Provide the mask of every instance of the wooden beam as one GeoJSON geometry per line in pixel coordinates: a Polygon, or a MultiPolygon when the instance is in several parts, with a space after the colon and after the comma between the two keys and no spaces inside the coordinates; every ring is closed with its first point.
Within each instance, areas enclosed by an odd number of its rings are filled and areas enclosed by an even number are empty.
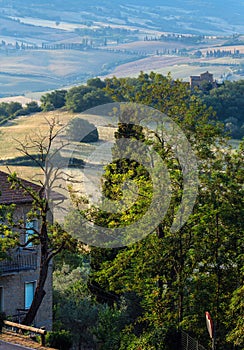
{"type": "Polygon", "coordinates": [[[28,331],[45,335],[48,332],[45,330],[40,328],[36,328],[31,326],[21,325],[23,324],[15,323],[10,321],[4,320],[4,324],[8,326],[9,326],[21,329],[28,331]]]}
{"type": "Polygon", "coordinates": [[[47,331],[45,329],[37,328],[30,326],[28,326],[13,322],[5,320],[4,319],[4,324],[7,326],[12,327],[23,330],[32,332],[41,335],[41,345],[44,346],[45,346],[45,336],[47,333],[47,331]]]}

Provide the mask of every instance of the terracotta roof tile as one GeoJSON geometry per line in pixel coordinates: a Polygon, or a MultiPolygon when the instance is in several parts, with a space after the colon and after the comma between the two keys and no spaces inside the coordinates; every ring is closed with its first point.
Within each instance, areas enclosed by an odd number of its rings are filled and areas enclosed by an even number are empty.
{"type": "MultiPolygon", "coordinates": [[[[22,189],[11,189],[11,185],[8,180],[8,176],[10,175],[4,172],[0,171],[0,204],[19,204],[32,203],[33,199],[33,198],[22,189]]],[[[35,184],[29,181],[23,180],[22,179],[22,183],[26,186],[31,187],[34,191],[38,192],[41,190],[41,186],[35,184]]]]}

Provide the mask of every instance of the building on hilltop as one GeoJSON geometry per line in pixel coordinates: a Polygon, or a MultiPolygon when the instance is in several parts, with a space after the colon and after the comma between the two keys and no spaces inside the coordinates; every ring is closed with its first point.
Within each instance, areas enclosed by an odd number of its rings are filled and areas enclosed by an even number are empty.
{"type": "Polygon", "coordinates": [[[190,76],[190,87],[193,88],[197,87],[200,88],[206,87],[205,84],[209,85],[210,89],[218,86],[216,80],[213,79],[213,74],[212,74],[207,71],[208,72],[203,73],[198,76],[190,76]]]}
{"type": "MultiPolygon", "coordinates": [[[[32,302],[34,295],[36,283],[39,275],[40,259],[40,247],[30,243],[25,247],[16,247],[8,252],[9,258],[0,262],[0,311],[5,312],[7,316],[16,322],[21,322],[32,302]]],[[[38,230],[39,223],[37,219],[32,220],[28,220],[27,216],[32,207],[33,198],[22,189],[12,189],[8,179],[9,174],[0,171],[0,204],[6,205],[15,204],[14,218],[17,220],[22,219],[25,225],[25,232],[20,235],[20,243],[24,243],[28,241],[28,236],[32,234],[34,229],[38,230]]],[[[34,321],[34,326],[39,327],[44,327],[48,330],[52,330],[52,262],[49,266],[48,276],[45,285],[45,295],[34,321]]],[[[40,191],[41,187],[26,180],[22,180],[23,184],[38,192],[40,191]]]]}

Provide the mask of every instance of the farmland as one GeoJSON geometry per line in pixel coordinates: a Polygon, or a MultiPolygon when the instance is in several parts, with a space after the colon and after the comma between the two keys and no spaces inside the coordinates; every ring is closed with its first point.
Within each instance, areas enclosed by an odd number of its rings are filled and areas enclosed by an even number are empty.
{"type": "MultiPolygon", "coordinates": [[[[130,76],[134,76],[138,75],[140,71],[148,72],[153,71],[166,75],[169,71],[174,79],[182,79],[188,82],[190,75],[198,75],[204,71],[209,71],[215,74],[214,75],[215,79],[220,80],[226,76],[232,76],[232,78],[236,80],[240,79],[240,75],[235,75],[235,70],[240,65],[240,61],[231,60],[230,58],[208,59],[200,58],[202,59],[197,59],[190,57],[178,57],[170,55],[165,56],[153,56],[141,59],[134,62],[128,63],[121,65],[115,69],[111,74],[107,75],[110,77],[114,75],[120,77],[130,76]]],[[[244,59],[242,59],[241,64],[244,64],[244,59]]]]}
{"type": "Polygon", "coordinates": [[[0,78],[2,87],[0,94],[2,97],[7,96],[25,94],[32,91],[43,91],[51,89],[59,88],[66,85],[81,83],[94,75],[107,73],[111,67],[118,65],[123,62],[133,60],[136,56],[117,53],[109,53],[105,51],[100,52],[94,51],[81,51],[41,50],[30,50],[28,51],[12,52],[4,53],[0,51],[1,67],[0,78]]]}
{"type": "MultiPolygon", "coordinates": [[[[99,76],[103,77],[115,75],[120,76],[133,76],[138,75],[140,71],[147,71],[154,70],[164,74],[171,72],[173,77],[188,80],[190,75],[198,74],[204,71],[209,70],[219,79],[224,76],[229,76],[229,79],[236,80],[241,78],[243,63],[244,65],[244,58],[221,57],[201,58],[194,57],[194,49],[188,48],[189,52],[187,56],[172,54],[161,54],[156,52],[163,48],[171,51],[176,45],[171,42],[164,44],[156,42],[135,42],[119,47],[109,47],[102,49],[92,49],[84,51],[72,50],[32,50],[0,52],[1,66],[0,76],[2,88],[0,92],[0,97],[4,97],[14,95],[27,95],[32,92],[45,91],[84,83],[89,78],[95,76],[99,76]]],[[[243,46],[237,46],[240,51],[243,52],[243,46]]],[[[209,48],[203,49],[205,53],[209,48]]]]}
{"type": "MultiPolygon", "coordinates": [[[[22,166],[20,157],[24,155],[17,149],[20,147],[20,143],[25,143],[23,144],[31,143],[31,140],[38,140],[42,134],[42,136],[48,136],[49,126],[47,121],[51,122],[54,118],[57,123],[56,130],[62,130],[69,122],[72,118],[81,117],[88,120],[93,123],[98,127],[99,135],[99,145],[113,138],[114,129],[104,124],[104,118],[92,115],[76,114],[65,111],[58,110],[44,113],[39,113],[28,116],[20,117],[10,122],[5,126],[0,128],[0,132],[1,136],[0,141],[0,169],[6,171],[6,165],[13,171],[17,171],[24,178],[33,180],[33,173],[35,181],[38,172],[35,168],[33,171],[33,164],[26,166],[22,166]],[[35,125],[35,130],[33,133],[33,125],[35,125]]],[[[83,145],[82,154],[78,144],[66,149],[65,157],[70,156],[70,152],[75,148],[81,158],[85,160],[93,148],[92,142],[91,144],[83,145]]]]}
{"type": "Polygon", "coordinates": [[[0,97],[24,95],[32,98],[45,91],[72,86],[83,83],[89,78],[96,76],[104,77],[113,75],[124,76],[138,75],[141,70],[146,71],[155,70],[164,74],[171,72],[173,77],[188,80],[190,75],[200,73],[206,70],[211,71],[217,79],[237,80],[243,76],[243,33],[244,29],[236,17],[236,25],[230,23],[220,14],[210,17],[208,8],[203,6],[201,2],[192,9],[190,3],[183,9],[180,4],[164,6],[139,6],[132,1],[130,5],[120,2],[112,5],[106,1],[99,3],[81,5],[74,1],[70,2],[69,6],[63,4],[58,7],[38,4],[31,1],[20,4],[18,0],[13,0],[10,7],[6,1],[2,0],[0,14],[0,59],[1,63],[0,76],[1,84],[0,97]],[[241,57],[213,57],[206,59],[207,50],[238,50],[241,57]],[[196,57],[198,51],[202,52],[203,58],[196,57]]]}
{"type": "Polygon", "coordinates": [[[243,325],[243,171],[244,101],[244,48],[243,1],[215,0],[184,1],[158,0],[93,0],[89,2],[74,0],[0,0],[0,170],[17,173],[19,180],[13,175],[11,183],[16,195],[7,189],[5,175],[2,182],[3,194],[1,210],[1,257],[3,265],[16,265],[13,270],[1,269],[0,305],[11,319],[17,316],[20,323],[46,325],[46,311],[43,322],[35,313],[43,301],[50,303],[50,325],[47,329],[46,346],[65,349],[170,350],[188,347],[192,349],[239,350],[244,348],[243,325]],[[15,258],[4,261],[9,239],[13,234],[16,247],[9,252],[15,258]],[[8,289],[13,276],[15,281],[16,300],[10,300],[8,289]],[[13,216],[6,203],[14,202],[17,196],[17,219],[13,216]],[[42,184],[38,189],[22,182],[21,178],[42,184]],[[26,259],[30,253],[38,263],[33,264],[26,259]],[[21,319],[22,310],[27,312],[27,318],[21,319]],[[67,129],[70,121],[78,117],[86,120],[75,120],[67,129]],[[8,310],[10,303],[13,308],[13,316],[8,310]],[[34,200],[30,209],[29,194],[34,200]],[[7,104],[1,101],[20,101],[7,104]]]}

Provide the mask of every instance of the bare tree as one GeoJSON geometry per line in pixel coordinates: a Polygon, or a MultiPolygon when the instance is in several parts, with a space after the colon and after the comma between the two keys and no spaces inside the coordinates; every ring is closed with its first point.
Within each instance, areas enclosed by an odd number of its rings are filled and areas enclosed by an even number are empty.
{"type": "MultiPolygon", "coordinates": [[[[32,209],[28,216],[31,218],[36,217],[39,221],[39,229],[33,229],[33,236],[20,246],[26,246],[32,242],[40,247],[40,263],[39,274],[32,303],[22,323],[26,325],[32,324],[45,295],[45,283],[47,279],[49,266],[52,259],[64,249],[71,249],[76,246],[76,241],[67,233],[63,230],[61,226],[52,222],[52,211],[55,200],[59,205],[63,200],[63,196],[55,192],[56,187],[55,182],[59,179],[63,178],[65,174],[62,168],[55,167],[52,163],[52,157],[55,157],[62,149],[67,144],[65,140],[60,143],[58,148],[55,152],[51,154],[52,145],[55,139],[57,138],[61,131],[54,118],[50,121],[46,120],[49,125],[49,130],[48,135],[44,136],[40,133],[26,139],[25,142],[19,142],[18,150],[35,164],[41,172],[43,178],[38,180],[38,191],[27,185],[26,182],[18,178],[16,173],[10,174],[9,179],[13,188],[24,190],[33,200],[32,205],[32,209]],[[48,158],[49,165],[45,166],[48,158]]],[[[26,230],[24,226],[19,223],[19,228],[26,230]]]]}

